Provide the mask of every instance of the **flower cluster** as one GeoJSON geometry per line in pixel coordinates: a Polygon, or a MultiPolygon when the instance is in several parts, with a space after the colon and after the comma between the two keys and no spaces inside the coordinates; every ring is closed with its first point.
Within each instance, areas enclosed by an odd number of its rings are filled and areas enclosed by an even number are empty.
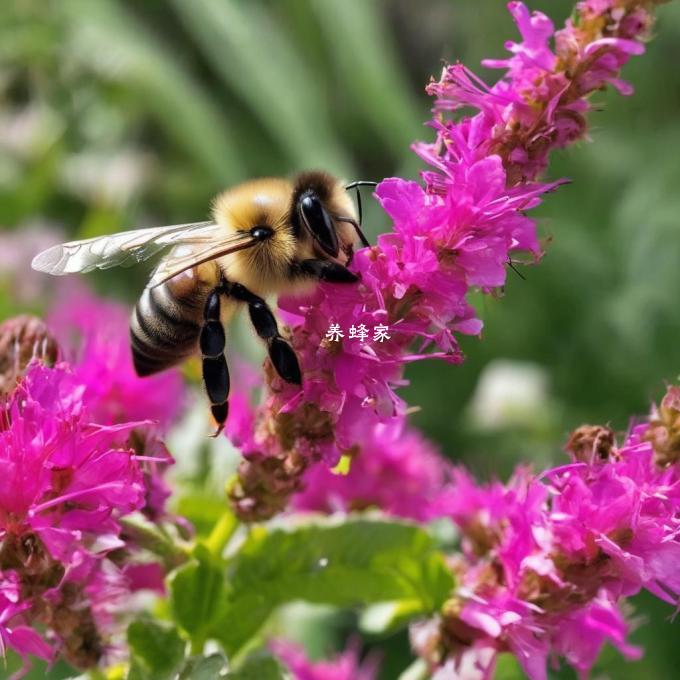
{"type": "MultiPolygon", "coordinates": [[[[0,404],[0,649],[13,648],[27,663],[29,654],[51,662],[61,654],[76,668],[89,668],[116,654],[117,637],[123,628],[122,610],[129,610],[131,593],[139,589],[162,590],[163,565],[145,547],[127,521],[134,516],[147,520],[172,522],[163,508],[168,491],[160,475],[162,468],[172,461],[159,438],[159,427],[149,420],[133,419],[154,416],[167,425],[178,405],[161,406],[160,399],[136,386],[122,354],[128,343],[123,308],[91,298],[80,298],[81,305],[67,320],[65,312],[57,312],[56,334],[64,339],[74,329],[82,336],[72,366],[56,358],[65,354],[43,322],[26,316],[5,322],[0,329],[0,345],[12,348],[11,360],[3,373],[5,388],[0,404]]],[[[182,390],[177,376],[163,377],[166,398],[179,400],[182,390]]]]}
{"type": "MultiPolygon", "coordinates": [[[[537,175],[545,168],[549,153],[587,135],[588,95],[610,84],[627,94],[631,89],[619,79],[619,70],[632,54],[640,54],[650,27],[652,0],[602,0],[580,2],[565,28],[555,33],[551,21],[538,11],[531,14],[521,1],[508,4],[523,40],[509,45],[511,58],[486,64],[505,68],[506,74],[490,88],[459,63],[445,68],[440,81],[431,83],[427,91],[435,97],[434,116],[430,124],[437,134],[434,143],[413,145],[416,152],[433,168],[423,174],[424,185],[394,177],[379,183],[375,195],[394,223],[394,231],[379,236],[377,245],[357,251],[351,267],[361,278],[359,285],[321,285],[308,297],[278,301],[303,370],[303,389],[284,383],[268,365],[266,401],[252,417],[253,432],[241,442],[246,456],[305,459],[299,474],[319,458],[334,466],[340,457],[371,437],[377,424],[404,420],[407,406],[394,390],[404,384],[404,365],[426,357],[438,357],[455,364],[463,360],[456,334],[479,335],[483,324],[467,298],[472,288],[490,294],[503,288],[508,265],[519,252],[536,259],[541,254],[534,221],[525,213],[539,204],[543,195],[560,184],[537,182],[537,175]],[[339,325],[389,326],[390,343],[351,343],[341,338],[331,342],[326,336],[329,320],[339,325]],[[459,109],[475,108],[475,115],[457,115],[459,109]]],[[[258,502],[247,495],[238,497],[244,507],[258,502]]],[[[283,493],[292,493],[297,486],[291,482],[281,487],[283,493]]]]}
{"type": "Polygon", "coordinates": [[[522,2],[511,1],[508,6],[522,37],[522,43],[508,42],[506,46],[513,56],[499,60],[487,59],[482,63],[488,67],[506,69],[506,75],[490,88],[460,63],[445,68],[440,81],[429,85],[428,92],[436,97],[435,112],[441,114],[468,106],[479,110],[478,115],[455,122],[436,115],[431,124],[438,134],[434,144],[417,144],[416,151],[437,170],[425,177],[430,189],[443,192],[458,178],[450,170],[474,160],[494,156],[502,159],[508,186],[515,186],[535,179],[547,166],[549,153],[585,137],[587,133],[586,113],[590,110],[589,95],[612,84],[621,94],[631,95],[633,88],[619,77],[620,71],[630,57],[644,53],[643,41],[648,35],[653,19],[650,9],[664,0],[585,0],[577,3],[575,11],[564,28],[556,32],[552,22],[541,12],[530,12],[522,2]],[[553,37],[555,46],[552,50],[549,43],[553,37]]]}
{"type": "MultiPolygon", "coordinates": [[[[548,660],[561,656],[582,675],[592,668],[604,643],[609,641],[630,659],[639,656],[640,650],[626,643],[628,627],[621,608],[621,599],[645,589],[676,607],[680,601],[680,578],[676,567],[680,554],[678,514],[680,507],[680,471],[676,465],[657,465],[665,438],[654,438],[654,415],[651,421],[633,427],[620,448],[609,428],[586,426],[576,431],[566,445],[573,462],[547,471],[537,477],[521,468],[506,485],[496,482],[479,486],[463,471],[457,470],[450,486],[438,499],[440,515],[450,518],[460,530],[462,553],[451,558],[451,567],[457,576],[457,588],[436,619],[412,626],[412,646],[436,669],[468,669],[465,677],[491,678],[499,652],[513,652],[531,680],[546,679],[548,660]]],[[[664,400],[667,405],[678,393],[673,387],[664,400]]]]}
{"type": "Polygon", "coordinates": [[[665,396],[658,407],[654,409],[650,420],[650,426],[645,433],[645,439],[653,443],[657,464],[662,466],[671,465],[680,461],[680,387],[670,387],[665,396]]]}
{"type": "MultiPolygon", "coordinates": [[[[329,514],[377,508],[390,515],[424,522],[436,517],[439,495],[450,475],[451,466],[438,452],[434,445],[413,428],[407,428],[401,420],[388,424],[377,424],[364,439],[361,446],[357,445],[347,451],[336,470],[324,465],[309,465],[309,460],[293,451],[286,455],[264,456],[260,454],[251,455],[241,464],[239,476],[230,488],[229,495],[235,509],[243,521],[261,521],[284,510],[290,497],[291,508],[298,511],[329,514]]],[[[232,426],[230,435],[237,438],[244,435],[232,426]]]]}
{"type": "MultiPolygon", "coordinates": [[[[83,389],[64,366],[49,368],[34,363],[2,409],[2,429],[0,433],[0,534],[2,541],[0,564],[3,582],[11,586],[3,615],[8,629],[40,621],[54,632],[68,659],[78,667],[95,664],[105,651],[96,624],[96,602],[105,607],[106,591],[113,586],[99,566],[104,555],[124,546],[118,517],[143,508],[144,490],[142,470],[124,441],[141,422],[108,427],[89,423],[84,414],[83,389]]],[[[52,647],[28,638],[14,647],[21,654],[40,652],[43,658],[51,659],[52,647]]]]}

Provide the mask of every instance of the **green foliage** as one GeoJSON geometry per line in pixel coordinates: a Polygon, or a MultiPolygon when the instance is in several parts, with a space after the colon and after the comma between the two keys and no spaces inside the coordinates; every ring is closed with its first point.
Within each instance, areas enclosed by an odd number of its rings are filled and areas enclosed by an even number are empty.
{"type": "Polygon", "coordinates": [[[387,147],[398,157],[412,141],[413,132],[421,124],[422,114],[415,105],[413,97],[406,85],[404,74],[399,68],[394,47],[388,36],[377,5],[359,0],[346,0],[342,2],[330,3],[323,0],[311,0],[311,7],[320,24],[324,39],[329,46],[335,74],[346,84],[347,94],[362,110],[368,124],[376,135],[382,136],[387,147]],[[379,99],[373,95],[378,91],[382,92],[379,99]]]}
{"type": "Polygon", "coordinates": [[[229,567],[232,592],[215,624],[215,633],[227,650],[235,652],[256,632],[277,605],[298,599],[310,602],[347,606],[394,600],[417,600],[421,612],[434,611],[445,599],[453,586],[452,578],[441,557],[433,551],[432,541],[423,530],[408,525],[364,520],[354,520],[341,525],[307,526],[291,531],[255,531],[229,567]]]}
{"type": "Polygon", "coordinates": [[[199,544],[194,551],[194,560],[177,569],[170,577],[169,581],[171,610],[175,621],[190,637],[194,641],[201,643],[205,640],[211,630],[212,623],[219,610],[224,588],[224,575],[222,565],[205,547],[199,544]]]}
{"type": "Polygon", "coordinates": [[[280,662],[271,656],[260,654],[250,656],[237,670],[229,673],[226,677],[227,680],[294,680],[291,674],[285,670],[280,662]]]}
{"type": "Polygon", "coordinates": [[[405,601],[380,603],[369,607],[363,612],[359,622],[360,628],[363,632],[370,634],[382,634],[389,633],[404,626],[417,617],[422,612],[419,603],[415,600],[407,600],[405,601]]]}
{"type": "Polygon", "coordinates": [[[207,535],[218,521],[224,512],[224,500],[210,496],[205,493],[193,492],[188,492],[178,500],[177,509],[178,514],[188,519],[197,531],[199,535],[207,535]]]}
{"type": "Polygon", "coordinates": [[[250,534],[238,552],[225,563],[226,583],[219,561],[204,548],[197,548],[194,561],[178,569],[170,579],[171,607],[175,621],[194,640],[201,644],[207,637],[219,640],[230,655],[238,652],[258,631],[279,605],[297,600],[347,607],[390,601],[404,601],[412,615],[435,611],[445,601],[453,586],[453,579],[434,543],[425,531],[415,526],[395,522],[354,519],[342,524],[325,521],[288,530],[256,528],[250,534]]]}
{"type": "Polygon", "coordinates": [[[127,637],[132,659],[128,680],[162,680],[173,678],[177,670],[184,660],[186,643],[179,635],[174,627],[154,620],[144,619],[133,622],[128,628],[127,637]]]}
{"type": "Polygon", "coordinates": [[[85,68],[89,64],[99,69],[98,75],[115,83],[122,82],[145,101],[155,119],[177,143],[181,145],[218,180],[225,183],[234,182],[239,176],[239,163],[231,129],[206,93],[176,60],[170,47],[162,45],[144,27],[140,26],[121,4],[110,0],[66,0],[62,6],[70,26],[74,55],[85,68]],[[107,51],[109,62],[92,61],[91,56],[101,50],[107,51]],[[107,70],[106,63],[115,63],[115,69],[107,70]]]}
{"type": "Polygon", "coordinates": [[[186,663],[179,675],[178,680],[213,680],[216,678],[223,677],[226,666],[226,659],[220,654],[212,654],[208,656],[191,657],[186,663]]]}
{"type": "Polygon", "coordinates": [[[272,137],[279,142],[292,167],[323,166],[336,168],[341,172],[347,172],[349,165],[345,152],[334,137],[328,116],[328,108],[318,76],[305,62],[293,42],[287,40],[273,28],[274,17],[257,3],[243,3],[236,0],[173,0],[173,4],[220,77],[248,104],[272,137]],[[300,115],[301,108],[314,108],[315,116],[300,115]],[[291,88],[291,76],[304,86],[291,88]],[[263,30],[268,36],[266,43],[258,39],[263,30]]]}

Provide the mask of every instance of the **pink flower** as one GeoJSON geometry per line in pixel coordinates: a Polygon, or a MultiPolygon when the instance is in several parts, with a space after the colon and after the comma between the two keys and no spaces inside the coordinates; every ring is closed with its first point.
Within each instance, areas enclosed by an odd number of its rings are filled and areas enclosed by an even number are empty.
{"type": "Polygon", "coordinates": [[[626,643],[627,626],[617,606],[619,593],[609,589],[607,576],[595,566],[589,567],[580,559],[566,557],[554,527],[549,488],[525,470],[520,470],[506,486],[496,482],[479,487],[462,471],[457,472],[448,494],[443,496],[441,508],[461,529],[463,556],[452,559],[452,567],[458,578],[458,586],[435,629],[414,630],[413,639],[417,651],[426,657],[443,641],[455,668],[470,665],[479,668],[479,678],[492,678],[495,656],[504,650],[514,654],[531,680],[546,680],[548,660],[561,655],[579,671],[585,672],[592,666],[605,642],[609,641],[630,657],[639,656],[639,651],[626,643]]]}
{"type": "MultiPolygon", "coordinates": [[[[433,119],[434,142],[414,144],[415,151],[431,168],[422,174],[424,185],[398,178],[385,179],[376,189],[376,196],[393,222],[393,232],[379,236],[377,245],[357,251],[350,268],[361,277],[358,285],[321,285],[308,297],[280,300],[280,306],[303,370],[302,389],[283,383],[269,366],[266,399],[253,416],[253,436],[240,437],[245,455],[286,459],[292,454],[306,457],[308,464],[296,466],[301,471],[320,458],[332,467],[343,454],[355,452],[380,424],[399,429],[408,409],[397,390],[404,385],[404,365],[428,357],[459,364],[463,359],[457,335],[480,335],[483,326],[468,298],[473,290],[494,293],[504,286],[508,264],[520,254],[535,261],[541,255],[534,221],[526,214],[562,182],[538,182],[551,152],[586,136],[590,94],[610,84],[627,93],[618,73],[632,54],[639,54],[652,20],[646,3],[578,3],[576,18],[556,34],[550,20],[540,12],[531,13],[521,1],[507,5],[520,30],[521,42],[507,42],[510,58],[484,62],[506,70],[498,82],[490,87],[459,63],[445,68],[441,78],[426,88],[435,98],[433,119]],[[388,326],[390,341],[381,342],[369,337],[362,343],[347,337],[328,339],[330,325],[342,328],[388,326]],[[471,107],[478,112],[461,116],[471,107]]],[[[257,506],[259,499],[239,497],[240,508],[257,506]]],[[[281,493],[289,493],[296,486],[290,478],[281,493]]],[[[284,507],[284,497],[266,507],[284,507]]]]}
{"type": "Polygon", "coordinates": [[[120,519],[135,511],[163,515],[164,489],[153,489],[154,471],[147,467],[165,459],[153,453],[150,441],[142,447],[144,455],[138,456],[130,442],[142,442],[150,424],[146,421],[103,426],[92,421],[86,389],[64,363],[51,368],[33,361],[12,393],[0,402],[0,639],[2,648],[11,647],[27,661],[28,654],[51,660],[60,654],[78,668],[90,668],[113,651],[110,642],[129,600],[130,589],[140,587],[159,588],[158,565],[138,563],[137,571],[129,569],[128,560],[138,551],[134,541],[124,537],[120,519]],[[46,631],[44,640],[33,628],[38,621],[46,631]],[[116,563],[108,558],[116,550],[116,563]],[[138,571],[145,564],[147,569],[143,575],[138,571]]]}
{"type": "Polygon", "coordinates": [[[22,672],[27,671],[29,667],[28,656],[32,655],[48,661],[52,661],[54,654],[52,647],[44,641],[40,635],[24,622],[24,613],[28,606],[25,602],[20,602],[20,588],[19,579],[16,572],[8,571],[0,574],[0,656],[4,656],[8,648],[14,650],[24,661],[22,672]]]}
{"type": "Polygon", "coordinates": [[[282,431],[266,424],[278,414],[288,414],[296,421],[295,436],[287,446],[324,458],[333,465],[342,453],[369,436],[379,422],[396,426],[406,413],[406,405],[394,390],[403,384],[404,364],[427,357],[438,357],[457,364],[463,359],[455,334],[480,334],[482,324],[466,297],[474,286],[488,292],[504,284],[509,253],[514,250],[538,252],[534,223],[521,213],[539,204],[541,194],[555,185],[537,185],[507,190],[501,159],[495,156],[465,166],[453,167],[442,181],[443,194],[426,193],[417,183],[388,178],[377,188],[377,196],[394,221],[395,233],[380,236],[377,246],[357,252],[353,267],[362,277],[358,286],[321,285],[310,297],[280,300],[283,317],[293,329],[293,343],[306,374],[302,390],[286,385],[271,373],[271,394],[258,416],[254,438],[244,447],[246,453],[261,451],[274,453],[281,449],[282,431]],[[370,329],[381,323],[389,328],[390,340],[380,341],[371,336],[363,344],[346,337],[335,343],[326,337],[330,323],[346,329],[362,324],[370,329]]]}
{"type": "MultiPolygon", "coordinates": [[[[607,641],[614,645],[628,658],[637,658],[641,651],[627,643],[628,626],[620,608],[621,600],[645,589],[677,607],[680,602],[680,578],[676,567],[680,558],[680,469],[677,463],[660,465],[652,442],[667,443],[667,438],[647,436],[657,426],[659,409],[653,409],[652,422],[635,425],[620,448],[609,429],[584,425],[571,436],[567,447],[574,461],[535,476],[527,469],[519,469],[507,485],[496,481],[480,486],[463,470],[454,470],[451,483],[435,500],[434,513],[451,519],[460,529],[462,554],[450,557],[450,565],[457,577],[457,587],[436,621],[414,627],[412,637],[415,650],[437,669],[451,663],[454,668],[474,667],[479,678],[491,677],[497,653],[507,651],[514,654],[531,680],[545,680],[548,660],[561,656],[585,677],[607,641]]],[[[668,404],[675,404],[676,388],[670,388],[661,408],[674,415],[668,404]]]]}
{"type": "Polygon", "coordinates": [[[36,304],[50,293],[48,278],[32,270],[30,263],[35,254],[64,240],[63,231],[50,223],[36,220],[21,224],[18,228],[11,230],[4,229],[0,235],[0,272],[2,272],[4,294],[14,303],[28,306],[36,304]]]}
{"type": "Polygon", "coordinates": [[[351,643],[347,649],[329,661],[323,661],[313,662],[308,659],[302,647],[292,642],[282,639],[270,641],[269,646],[272,651],[288,668],[293,675],[294,680],[376,680],[378,668],[378,659],[374,656],[370,656],[361,664],[359,658],[359,651],[357,643],[351,643]]]}
{"type": "Polygon", "coordinates": [[[181,376],[177,370],[170,370],[151,377],[139,378],[134,371],[129,340],[129,310],[125,305],[93,296],[87,291],[76,288],[66,290],[60,297],[61,302],[52,311],[48,320],[49,325],[65,351],[65,357],[72,366],[76,379],[85,386],[85,401],[96,422],[110,424],[132,420],[156,420],[162,429],[166,429],[180,413],[184,400],[184,391],[181,376]]]}
{"type": "Polygon", "coordinates": [[[560,617],[555,628],[553,643],[553,654],[561,656],[578,671],[581,677],[586,677],[594,665],[605,643],[608,642],[615,647],[629,660],[640,659],[643,650],[628,643],[629,626],[611,594],[604,589],[599,592],[597,597],[584,607],[565,617],[560,617]]]}
{"type": "Polygon", "coordinates": [[[101,426],[88,423],[83,401],[84,389],[62,364],[53,370],[35,363],[7,401],[2,413],[4,422],[0,426],[0,536],[4,541],[30,534],[39,537],[54,558],[68,561],[74,548],[91,534],[91,541],[118,534],[119,528],[115,518],[119,514],[127,514],[141,505],[144,495],[141,470],[125,443],[128,433],[143,424],[136,422],[115,426],[101,426]]]}
{"type": "Polygon", "coordinates": [[[680,557],[680,522],[676,517],[680,504],[680,479],[676,465],[661,469],[655,465],[654,450],[651,442],[643,440],[650,426],[645,424],[634,428],[622,447],[612,453],[613,460],[606,463],[597,462],[589,466],[579,466],[548,478],[554,498],[552,507],[554,532],[562,552],[571,559],[587,562],[604,555],[608,558],[606,576],[609,590],[619,595],[632,595],[645,588],[664,600],[677,605],[680,600],[680,577],[674,565],[680,557]]]}

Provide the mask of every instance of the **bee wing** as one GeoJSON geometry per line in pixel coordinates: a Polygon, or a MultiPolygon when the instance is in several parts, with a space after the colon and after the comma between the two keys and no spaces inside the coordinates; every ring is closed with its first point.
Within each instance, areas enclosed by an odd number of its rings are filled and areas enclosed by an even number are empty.
{"type": "Polygon", "coordinates": [[[198,248],[218,243],[223,247],[235,240],[239,243],[254,241],[249,233],[235,234],[225,241],[223,228],[211,222],[199,222],[134,230],[56,245],[38,254],[32,261],[32,269],[55,275],[91,271],[95,269],[106,269],[117,266],[127,266],[144,261],[171,245],[184,244],[198,248]]]}
{"type": "Polygon", "coordinates": [[[158,286],[181,273],[198,265],[239,250],[245,249],[255,245],[258,241],[247,232],[234,234],[229,238],[216,242],[202,248],[200,244],[184,243],[175,247],[159,264],[146,287],[151,288],[158,286]]]}

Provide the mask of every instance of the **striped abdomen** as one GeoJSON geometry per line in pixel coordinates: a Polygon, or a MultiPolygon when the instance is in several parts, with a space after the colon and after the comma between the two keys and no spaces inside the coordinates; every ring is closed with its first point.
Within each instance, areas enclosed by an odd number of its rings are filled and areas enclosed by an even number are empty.
{"type": "Polygon", "coordinates": [[[210,287],[191,271],[154,288],[146,288],[133,310],[130,323],[130,332],[134,366],[138,376],[146,376],[166,369],[178,363],[196,351],[203,317],[203,309],[210,287]]]}

